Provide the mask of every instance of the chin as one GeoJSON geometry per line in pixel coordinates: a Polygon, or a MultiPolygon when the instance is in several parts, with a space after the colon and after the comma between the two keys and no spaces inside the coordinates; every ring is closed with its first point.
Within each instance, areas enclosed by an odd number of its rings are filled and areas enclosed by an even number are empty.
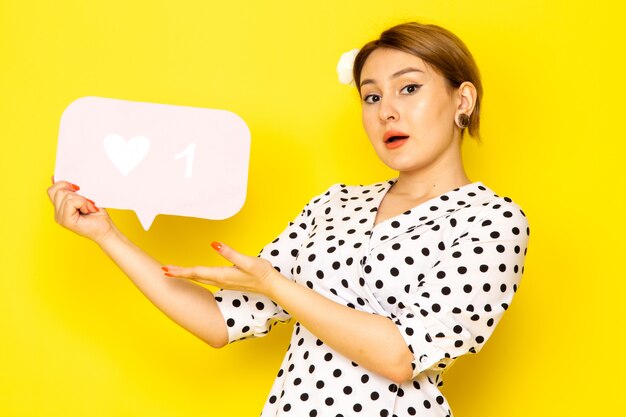
{"type": "Polygon", "coordinates": [[[400,172],[404,172],[415,171],[422,169],[426,165],[424,161],[417,160],[414,158],[407,157],[403,155],[404,156],[399,157],[395,157],[391,158],[387,156],[383,157],[378,156],[382,162],[388,167],[393,170],[400,172]]]}

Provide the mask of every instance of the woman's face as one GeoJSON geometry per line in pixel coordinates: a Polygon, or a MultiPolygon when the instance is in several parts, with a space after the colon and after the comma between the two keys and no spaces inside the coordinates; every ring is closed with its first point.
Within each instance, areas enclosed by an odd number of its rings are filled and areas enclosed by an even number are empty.
{"type": "Polygon", "coordinates": [[[372,52],[367,59],[362,69],[360,91],[362,99],[362,119],[365,130],[379,157],[390,168],[403,172],[425,172],[432,168],[444,170],[449,169],[449,164],[458,163],[460,131],[455,124],[455,116],[461,102],[461,98],[457,90],[450,87],[446,79],[434,70],[419,57],[394,49],[380,48],[372,52]]]}

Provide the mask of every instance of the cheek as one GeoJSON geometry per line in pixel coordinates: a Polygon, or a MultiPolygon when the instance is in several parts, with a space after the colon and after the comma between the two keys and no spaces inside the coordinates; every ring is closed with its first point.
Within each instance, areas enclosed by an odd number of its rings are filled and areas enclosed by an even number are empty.
{"type": "Polygon", "coordinates": [[[362,112],[362,123],[365,131],[371,141],[377,126],[377,122],[375,116],[376,116],[372,110],[372,109],[363,107],[362,112]]]}
{"type": "Polygon", "coordinates": [[[436,131],[443,128],[447,128],[450,123],[453,123],[454,111],[447,100],[442,100],[436,97],[429,97],[429,99],[419,101],[412,109],[410,116],[413,121],[419,126],[422,126],[430,131],[436,131]]]}

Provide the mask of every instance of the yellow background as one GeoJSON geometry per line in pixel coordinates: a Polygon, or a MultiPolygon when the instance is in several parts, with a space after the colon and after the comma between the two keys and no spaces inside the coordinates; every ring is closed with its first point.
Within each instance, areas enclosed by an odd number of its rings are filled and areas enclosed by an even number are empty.
{"type": "Polygon", "coordinates": [[[445,392],[457,417],[624,415],[623,354],[625,266],[623,81],[624,7],[616,2],[548,1],[294,1],[33,1],[1,0],[0,5],[0,211],[0,416],[254,416],[259,414],[289,339],[290,326],[280,326],[267,338],[213,350],[162,316],[93,244],[55,225],[46,193],[54,167],[59,118],[70,101],[86,95],[231,110],[244,118],[253,133],[247,203],[239,214],[222,222],[159,215],[149,231],[144,232],[133,212],[110,211],[121,230],[163,263],[208,264],[220,262],[208,243],[220,239],[251,255],[278,234],[309,198],[336,182],[369,183],[394,176],[377,160],[360,125],[360,105],[355,90],[338,83],[334,68],[341,53],[361,45],[392,24],[414,19],[439,24],[455,32],[469,45],[481,69],[485,88],[482,144],[467,139],[463,149],[469,176],[516,200],[530,216],[532,233],[525,274],[515,302],[480,355],[463,358],[445,375],[445,392]]]}

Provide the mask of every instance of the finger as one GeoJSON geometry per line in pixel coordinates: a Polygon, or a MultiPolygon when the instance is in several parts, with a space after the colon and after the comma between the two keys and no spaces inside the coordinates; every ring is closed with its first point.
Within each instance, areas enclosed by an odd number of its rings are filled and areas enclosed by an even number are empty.
{"type": "Polygon", "coordinates": [[[253,263],[256,258],[252,258],[246,255],[240,253],[225,244],[218,242],[212,242],[211,245],[220,255],[238,267],[244,270],[249,270],[253,265],[253,263]]]}
{"type": "Polygon", "coordinates": [[[55,200],[55,196],[61,191],[65,191],[74,192],[79,191],[80,187],[74,184],[70,183],[66,181],[59,181],[52,184],[48,189],[48,195],[50,199],[54,204],[55,200]]]}
{"type": "Polygon", "coordinates": [[[79,209],[82,214],[91,214],[96,212],[95,203],[88,199],[83,197],[85,201],[83,203],[79,209]]]}
{"type": "Polygon", "coordinates": [[[207,279],[214,275],[217,272],[213,270],[218,268],[214,267],[204,267],[200,266],[188,267],[182,267],[170,265],[166,265],[161,268],[169,276],[180,278],[203,278],[207,279]]]}
{"type": "MultiPolygon", "coordinates": [[[[67,181],[59,181],[55,183],[48,189],[48,193],[51,200],[56,207],[60,207],[63,202],[68,198],[68,195],[76,195],[76,191],[80,190],[80,187],[67,181]]],[[[83,214],[88,214],[98,212],[99,210],[93,201],[85,198],[87,203],[81,202],[80,206],[73,205],[83,214]]],[[[79,197],[83,198],[85,197],[80,196],[79,197]]]]}
{"type": "Polygon", "coordinates": [[[81,188],[77,185],[67,181],[57,181],[52,185],[55,186],[55,189],[65,189],[73,191],[77,191],[81,188]]]}
{"type": "Polygon", "coordinates": [[[60,191],[58,194],[59,204],[58,204],[60,208],[65,209],[69,208],[72,211],[79,209],[87,203],[87,200],[83,197],[72,192],[66,192],[60,191]]]}
{"type": "Polygon", "coordinates": [[[223,281],[227,272],[226,269],[232,269],[234,268],[220,267],[205,267],[201,266],[187,267],[181,267],[169,265],[160,268],[164,271],[164,275],[173,278],[187,279],[208,284],[215,285],[218,283],[223,281]]]}
{"type": "Polygon", "coordinates": [[[58,220],[63,217],[65,210],[66,203],[68,199],[73,193],[73,192],[63,189],[59,189],[53,193],[52,197],[53,199],[53,204],[55,208],[55,215],[58,220]]]}
{"type": "Polygon", "coordinates": [[[166,277],[174,279],[181,279],[198,282],[205,284],[214,284],[206,277],[198,277],[197,271],[193,271],[193,268],[183,268],[171,265],[160,267],[164,271],[163,273],[166,277]]]}
{"type": "Polygon", "coordinates": [[[95,202],[89,199],[86,199],[89,203],[88,207],[91,213],[98,212],[99,210],[100,209],[96,206],[95,202]]]}
{"type": "Polygon", "coordinates": [[[66,192],[62,201],[59,207],[59,218],[66,220],[71,217],[76,215],[76,212],[80,212],[82,214],[89,214],[88,202],[87,199],[81,196],[74,193],[66,192]]]}

